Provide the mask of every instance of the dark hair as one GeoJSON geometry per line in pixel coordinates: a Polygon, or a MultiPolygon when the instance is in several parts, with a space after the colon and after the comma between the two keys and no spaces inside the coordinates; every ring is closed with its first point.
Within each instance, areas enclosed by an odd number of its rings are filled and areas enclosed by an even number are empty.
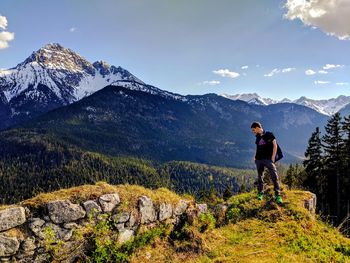
{"type": "Polygon", "coordinates": [[[262,126],[260,122],[254,122],[251,124],[251,128],[262,128],[262,126]]]}

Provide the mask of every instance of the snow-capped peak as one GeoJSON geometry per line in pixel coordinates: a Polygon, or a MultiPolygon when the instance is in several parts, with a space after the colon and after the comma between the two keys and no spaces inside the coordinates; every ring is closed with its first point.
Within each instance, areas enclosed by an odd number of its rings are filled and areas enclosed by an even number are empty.
{"type": "Polygon", "coordinates": [[[1,103],[7,106],[9,111],[12,112],[12,116],[36,116],[51,109],[66,105],[76,101],[97,91],[109,85],[122,86],[131,89],[139,90],[150,93],[185,101],[187,97],[162,90],[146,84],[128,71],[119,66],[118,67],[111,65],[104,61],[90,62],[75,52],[56,43],[52,43],[46,45],[38,50],[33,52],[29,57],[15,67],[8,69],[0,69],[0,95],[1,103]]]}
{"type": "MultiPolygon", "coordinates": [[[[39,96],[37,88],[39,84],[47,86],[57,99],[64,105],[74,102],[108,85],[119,85],[133,89],[138,89],[149,92],[162,94],[166,96],[172,96],[172,93],[168,92],[149,86],[126,70],[119,66],[110,66],[106,61],[98,61],[91,63],[80,55],[70,49],[64,47],[57,43],[50,43],[34,52],[26,59],[15,67],[7,70],[0,70],[0,94],[6,97],[7,102],[11,102],[15,98],[21,95],[25,97],[35,96],[39,96]]],[[[173,98],[179,98],[179,95],[174,94],[173,98]]]]}
{"type": "Polygon", "coordinates": [[[254,93],[248,93],[244,94],[235,94],[237,95],[220,94],[220,95],[233,100],[242,100],[248,102],[246,103],[261,105],[267,105],[279,103],[294,103],[300,105],[306,106],[315,110],[322,114],[331,115],[337,112],[344,107],[350,103],[350,96],[341,95],[336,98],[321,100],[316,100],[310,99],[304,96],[300,97],[300,98],[293,101],[287,98],[280,100],[275,100],[268,98],[261,98],[258,94],[254,93]]]}

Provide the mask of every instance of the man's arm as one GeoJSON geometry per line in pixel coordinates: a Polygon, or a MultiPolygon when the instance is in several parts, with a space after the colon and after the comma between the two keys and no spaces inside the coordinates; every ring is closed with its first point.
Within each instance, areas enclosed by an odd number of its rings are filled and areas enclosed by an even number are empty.
{"type": "Polygon", "coordinates": [[[272,142],[273,144],[273,150],[271,159],[274,163],[275,161],[277,150],[277,143],[275,138],[272,142]]]}

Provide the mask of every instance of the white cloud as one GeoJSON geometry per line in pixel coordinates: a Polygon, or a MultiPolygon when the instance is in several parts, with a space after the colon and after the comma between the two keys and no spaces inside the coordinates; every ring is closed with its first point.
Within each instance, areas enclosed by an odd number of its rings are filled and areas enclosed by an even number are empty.
{"type": "Polygon", "coordinates": [[[288,68],[280,69],[277,68],[273,69],[270,73],[266,74],[264,74],[264,77],[272,77],[274,75],[281,73],[287,73],[292,71],[296,69],[294,68],[288,68]]]}
{"type": "Polygon", "coordinates": [[[305,74],[308,75],[313,75],[317,73],[313,70],[311,69],[310,69],[309,69],[305,71],[305,74]]]}
{"type": "MultiPolygon", "coordinates": [[[[14,33],[13,33],[6,31],[0,31],[0,49],[4,49],[9,47],[9,46],[8,42],[13,40],[14,38],[14,33]]],[[[3,16],[0,15],[0,29],[6,30],[8,25],[7,18],[3,16]]]]}
{"type": "Polygon", "coordinates": [[[347,82],[337,82],[336,85],[342,86],[350,84],[347,82]]]}
{"type": "Polygon", "coordinates": [[[300,19],[304,24],[311,27],[315,27],[319,28],[327,34],[333,36],[335,36],[339,39],[344,40],[350,40],[350,22],[349,18],[350,8],[350,4],[348,0],[287,0],[285,7],[288,10],[284,17],[290,20],[300,19]]]}
{"type": "Polygon", "coordinates": [[[74,32],[78,29],[76,27],[72,27],[69,29],[70,32],[74,32]]]}
{"type": "Polygon", "coordinates": [[[285,73],[290,72],[296,69],[294,68],[284,68],[283,70],[282,68],[282,73],[285,73]]]}
{"type": "Polygon", "coordinates": [[[6,30],[8,22],[7,23],[7,18],[5,16],[1,16],[0,14],[0,28],[4,30],[6,30]]]}
{"type": "Polygon", "coordinates": [[[318,80],[313,82],[315,83],[313,84],[317,84],[315,85],[319,84],[322,85],[331,83],[328,81],[324,81],[318,80]]]}
{"type": "Polygon", "coordinates": [[[220,69],[218,70],[214,70],[213,73],[218,75],[224,77],[236,78],[240,76],[240,74],[236,72],[231,71],[227,69],[220,69]]]}
{"type": "Polygon", "coordinates": [[[211,86],[215,85],[219,85],[220,83],[220,81],[215,80],[212,80],[208,81],[204,81],[201,83],[198,84],[203,85],[213,85],[211,86]]]}
{"type": "Polygon", "coordinates": [[[249,68],[248,67],[247,65],[246,65],[244,66],[243,66],[240,68],[244,70],[249,68]]]}
{"type": "Polygon", "coordinates": [[[9,32],[5,31],[1,32],[0,33],[0,49],[4,49],[9,47],[9,46],[8,42],[13,40],[14,38],[14,33],[9,32]]]}
{"type": "Polygon", "coordinates": [[[328,74],[328,72],[324,70],[319,70],[318,73],[321,74],[328,74]]]}
{"type": "Polygon", "coordinates": [[[280,73],[280,70],[276,68],[274,69],[269,73],[268,74],[264,74],[264,77],[271,77],[276,74],[280,73]]]}
{"type": "Polygon", "coordinates": [[[323,69],[326,70],[336,68],[341,68],[345,66],[343,65],[336,64],[338,65],[332,64],[325,64],[327,65],[323,66],[323,69]]]}

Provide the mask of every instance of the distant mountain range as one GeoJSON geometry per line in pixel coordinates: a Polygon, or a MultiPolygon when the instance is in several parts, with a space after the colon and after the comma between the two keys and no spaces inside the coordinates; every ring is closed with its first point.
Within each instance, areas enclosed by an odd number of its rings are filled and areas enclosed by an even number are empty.
{"type": "Polygon", "coordinates": [[[303,96],[296,100],[292,100],[285,98],[281,100],[272,100],[274,99],[260,97],[257,93],[252,93],[242,94],[230,95],[223,93],[221,96],[234,100],[242,100],[248,102],[249,104],[264,105],[268,105],[280,103],[293,103],[311,108],[317,111],[322,114],[329,116],[337,112],[342,112],[343,108],[350,104],[350,96],[346,96],[342,95],[335,98],[330,99],[326,100],[316,100],[310,99],[304,96],[303,96]]]}
{"type": "Polygon", "coordinates": [[[302,158],[308,139],[316,126],[323,127],[329,117],[309,107],[290,102],[276,103],[272,100],[262,104],[230,99],[213,93],[202,95],[180,95],[148,85],[121,67],[110,66],[105,62],[100,61],[91,63],[76,53],[58,44],[49,44],[35,52],[23,62],[11,69],[0,71],[0,129],[15,127],[10,134],[19,134],[14,140],[21,142],[21,134],[29,135],[30,131],[63,141],[85,150],[111,155],[129,155],[161,161],[182,160],[232,167],[253,167],[252,158],[255,150],[254,137],[250,130],[251,121],[261,121],[266,129],[274,132],[286,156],[284,161],[293,162],[302,158]]]}

